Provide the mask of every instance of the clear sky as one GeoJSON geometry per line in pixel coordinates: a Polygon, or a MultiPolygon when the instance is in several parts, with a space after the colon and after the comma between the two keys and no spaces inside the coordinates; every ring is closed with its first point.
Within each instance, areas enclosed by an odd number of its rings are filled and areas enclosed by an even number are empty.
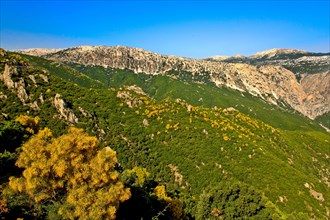
{"type": "Polygon", "coordinates": [[[256,52],[274,48],[288,48],[301,49],[316,52],[330,52],[330,0],[283,0],[271,1],[263,0],[193,1],[184,0],[178,1],[104,1],[52,0],[1,0],[0,23],[0,47],[7,49],[46,48],[63,48],[82,45],[104,45],[109,46],[122,45],[146,49],[161,54],[174,55],[197,58],[203,58],[214,55],[233,55],[237,54],[250,55],[256,52]]]}

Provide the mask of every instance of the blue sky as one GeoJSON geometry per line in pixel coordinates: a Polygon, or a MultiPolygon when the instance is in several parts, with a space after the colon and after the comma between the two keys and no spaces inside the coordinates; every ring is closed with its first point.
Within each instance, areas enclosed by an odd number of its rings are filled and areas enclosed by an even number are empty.
{"type": "Polygon", "coordinates": [[[203,58],[214,55],[233,55],[237,54],[250,55],[256,52],[274,48],[290,48],[301,49],[316,52],[330,52],[330,42],[330,0],[289,0],[265,1],[259,0],[251,1],[247,0],[217,1],[189,1],[185,0],[177,1],[112,1],[42,0],[31,1],[27,0],[1,0],[0,17],[0,46],[6,49],[45,48],[63,48],[82,45],[105,45],[109,46],[122,45],[146,49],[161,54],[174,55],[197,58],[203,58]]]}

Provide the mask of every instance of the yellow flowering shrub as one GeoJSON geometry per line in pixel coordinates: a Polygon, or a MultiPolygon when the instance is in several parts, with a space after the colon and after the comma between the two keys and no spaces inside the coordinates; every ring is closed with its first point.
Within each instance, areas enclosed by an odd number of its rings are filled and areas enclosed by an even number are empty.
{"type": "Polygon", "coordinates": [[[31,134],[35,134],[39,129],[39,118],[37,117],[32,118],[32,117],[25,115],[19,115],[15,120],[23,126],[26,130],[27,131],[31,134]]]}

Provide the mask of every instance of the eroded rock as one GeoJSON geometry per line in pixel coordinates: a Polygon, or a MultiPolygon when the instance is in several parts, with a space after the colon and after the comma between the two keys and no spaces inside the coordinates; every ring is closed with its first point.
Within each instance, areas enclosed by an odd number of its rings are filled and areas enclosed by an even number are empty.
{"type": "Polygon", "coordinates": [[[65,102],[60,94],[56,94],[53,100],[54,105],[57,110],[59,113],[65,120],[70,122],[71,123],[78,123],[78,119],[73,112],[72,109],[68,108],[68,106],[66,102],[65,102]]]}

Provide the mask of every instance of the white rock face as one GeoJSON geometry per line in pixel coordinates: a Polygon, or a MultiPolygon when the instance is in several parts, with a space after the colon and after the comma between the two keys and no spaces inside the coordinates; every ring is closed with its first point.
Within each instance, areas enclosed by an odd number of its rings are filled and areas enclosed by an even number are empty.
{"type": "Polygon", "coordinates": [[[303,89],[306,94],[306,98],[305,102],[307,112],[305,113],[311,116],[311,118],[316,118],[314,117],[318,116],[318,112],[324,112],[329,111],[330,107],[330,95],[329,97],[330,89],[330,70],[327,72],[309,75],[305,76],[301,81],[301,85],[303,89]]]}
{"type": "Polygon", "coordinates": [[[296,62],[323,62],[325,64],[330,64],[330,56],[328,55],[326,55],[324,56],[315,57],[311,56],[304,56],[297,59],[296,62]]]}
{"type": "Polygon", "coordinates": [[[4,84],[8,87],[6,88],[10,89],[14,88],[14,83],[12,79],[11,78],[12,72],[17,70],[15,69],[10,67],[6,64],[5,63],[4,71],[0,76],[0,80],[4,82],[4,84]]]}
{"type": "MultiPolygon", "coordinates": [[[[16,94],[16,95],[24,106],[29,106],[31,109],[36,110],[40,110],[39,106],[37,101],[33,101],[33,94],[28,94],[27,90],[28,91],[29,91],[28,87],[35,86],[33,87],[38,87],[36,79],[36,77],[44,78],[48,79],[47,76],[42,73],[38,74],[33,73],[25,76],[30,79],[32,82],[31,84],[27,83],[25,77],[17,73],[21,72],[17,69],[20,68],[27,68],[27,66],[23,66],[9,65],[5,64],[3,72],[0,72],[0,79],[7,88],[7,89],[16,94]]],[[[42,105],[44,101],[41,93],[38,97],[42,105]]],[[[7,97],[8,96],[2,95],[0,93],[0,99],[6,99],[7,97]]]]}
{"type": "Polygon", "coordinates": [[[0,75],[0,79],[8,89],[11,89],[16,91],[18,97],[23,104],[27,104],[25,103],[29,98],[25,89],[25,83],[23,78],[19,78],[19,80],[15,82],[13,81],[12,76],[12,75],[16,73],[17,70],[16,67],[12,67],[5,64],[4,70],[2,74],[0,75]]]}
{"type": "Polygon", "coordinates": [[[15,82],[15,86],[14,86],[17,90],[17,95],[23,104],[25,104],[25,101],[30,98],[29,97],[27,94],[27,93],[25,89],[25,83],[23,78],[20,78],[18,82],[15,82]]]}
{"type": "Polygon", "coordinates": [[[14,50],[14,52],[16,52],[25,54],[35,56],[41,56],[47,54],[54,53],[58,51],[63,50],[63,48],[59,49],[55,49],[39,48],[29,48],[31,49],[19,50],[14,50]]]}
{"type": "Polygon", "coordinates": [[[260,58],[264,57],[271,58],[277,56],[275,55],[286,54],[292,54],[301,53],[305,53],[307,54],[309,52],[302,50],[290,49],[274,48],[275,49],[265,50],[267,51],[258,52],[250,57],[253,58],[260,58]]]}
{"type": "Polygon", "coordinates": [[[72,110],[67,107],[67,103],[63,100],[61,95],[60,94],[56,94],[53,100],[54,105],[57,110],[62,117],[66,120],[72,123],[78,123],[78,119],[75,115],[72,110]]]}

